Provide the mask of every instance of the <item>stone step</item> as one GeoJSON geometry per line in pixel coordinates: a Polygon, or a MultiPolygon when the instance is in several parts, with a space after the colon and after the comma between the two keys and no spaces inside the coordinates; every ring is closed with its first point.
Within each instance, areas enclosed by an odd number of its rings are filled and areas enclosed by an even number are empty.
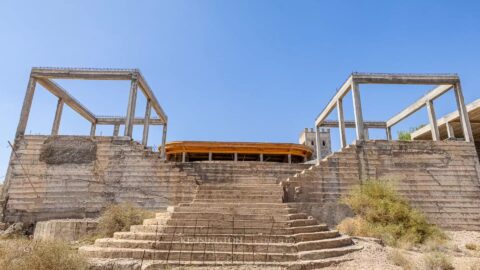
{"type": "MultiPolygon", "coordinates": [[[[251,227],[280,228],[295,227],[316,225],[319,223],[314,219],[301,219],[282,221],[278,221],[274,219],[256,220],[225,220],[203,219],[171,219],[166,222],[170,226],[179,226],[186,227],[184,226],[219,227],[229,228],[242,227],[251,227]]],[[[157,219],[145,219],[143,223],[145,225],[155,225],[162,221],[157,219]]]]}
{"type": "MultiPolygon", "coordinates": [[[[271,220],[271,217],[264,214],[268,213],[272,213],[267,211],[260,213],[252,213],[251,210],[249,214],[242,214],[230,213],[227,211],[221,211],[215,212],[206,210],[209,212],[182,212],[176,211],[172,213],[171,218],[174,219],[176,218],[181,219],[201,219],[224,220],[230,221],[233,220],[271,220]]],[[[284,221],[298,219],[307,219],[308,215],[304,213],[298,213],[294,214],[279,214],[273,216],[275,220],[280,221],[284,221]]],[[[164,216],[158,216],[161,218],[164,216]]]]}

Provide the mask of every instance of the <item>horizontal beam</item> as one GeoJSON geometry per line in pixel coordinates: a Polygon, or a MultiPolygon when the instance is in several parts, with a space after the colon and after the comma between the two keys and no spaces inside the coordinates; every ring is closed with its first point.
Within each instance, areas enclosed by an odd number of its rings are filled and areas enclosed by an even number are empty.
{"type": "Polygon", "coordinates": [[[387,127],[390,127],[396,124],[406,118],[420,109],[425,106],[427,101],[433,100],[437,98],[453,87],[453,85],[440,85],[419,99],[402,111],[388,120],[386,121],[387,125],[387,127]]]}
{"type": "Polygon", "coordinates": [[[431,85],[440,85],[453,84],[457,83],[459,79],[458,75],[454,74],[395,74],[373,73],[353,73],[352,77],[355,82],[361,84],[411,84],[424,85],[422,84],[431,85]]]}
{"type": "Polygon", "coordinates": [[[144,94],[151,103],[153,109],[154,109],[158,116],[163,122],[163,123],[167,123],[168,122],[168,118],[163,109],[156,98],[151,89],[141,74],[142,73],[138,73],[137,76],[140,88],[144,94]]]}
{"type": "MultiPolygon", "coordinates": [[[[373,122],[372,121],[368,122],[364,122],[364,128],[381,129],[386,129],[387,127],[386,122],[377,121],[373,122]]],[[[321,127],[337,128],[340,126],[339,125],[338,121],[334,120],[324,120],[320,126],[321,127]]],[[[348,128],[356,128],[355,121],[346,120],[348,121],[344,121],[345,127],[348,128]]]]}
{"type": "Polygon", "coordinates": [[[50,80],[45,78],[37,78],[37,82],[54,95],[61,99],[64,103],[70,107],[91,123],[96,123],[96,118],[94,114],[81,104],[72,96],[65,90],[61,86],[50,80]]]}
{"type": "MultiPolygon", "coordinates": [[[[123,117],[97,117],[97,124],[100,125],[124,125],[127,118],[123,117]]],[[[149,125],[162,125],[164,124],[162,120],[158,118],[150,118],[149,123],[149,125]]],[[[145,119],[143,118],[135,118],[133,124],[136,125],[144,125],[145,123],[145,119]]]]}
{"type": "Polygon", "coordinates": [[[319,127],[322,123],[335,108],[336,108],[337,104],[337,100],[338,100],[342,98],[347,94],[349,89],[351,88],[352,79],[350,76],[347,80],[337,92],[324,109],[319,115],[315,121],[316,127],[319,127]]]}
{"type": "Polygon", "coordinates": [[[63,79],[73,79],[96,80],[131,80],[134,75],[139,73],[139,69],[94,69],[86,68],[88,69],[76,68],[32,68],[31,75],[36,78],[63,79]]]}

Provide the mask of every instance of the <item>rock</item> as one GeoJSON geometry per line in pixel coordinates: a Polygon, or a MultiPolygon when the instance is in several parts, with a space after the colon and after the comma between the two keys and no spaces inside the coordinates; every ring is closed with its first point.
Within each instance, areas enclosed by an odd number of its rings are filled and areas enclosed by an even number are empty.
{"type": "Polygon", "coordinates": [[[0,237],[9,237],[15,235],[19,235],[23,234],[23,232],[24,224],[20,222],[19,223],[15,223],[10,226],[5,230],[2,232],[0,232],[0,237]]]}

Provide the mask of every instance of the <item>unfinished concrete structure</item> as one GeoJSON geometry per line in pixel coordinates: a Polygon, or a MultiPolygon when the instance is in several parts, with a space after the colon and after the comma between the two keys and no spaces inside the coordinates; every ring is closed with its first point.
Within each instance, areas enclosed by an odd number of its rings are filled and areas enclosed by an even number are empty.
{"type": "Polygon", "coordinates": [[[330,133],[330,129],[326,128],[322,128],[318,130],[318,135],[315,129],[311,128],[305,128],[301,133],[299,137],[299,144],[301,144],[310,147],[313,151],[311,159],[317,159],[317,135],[318,139],[320,151],[320,158],[324,158],[332,153],[330,133]]]}

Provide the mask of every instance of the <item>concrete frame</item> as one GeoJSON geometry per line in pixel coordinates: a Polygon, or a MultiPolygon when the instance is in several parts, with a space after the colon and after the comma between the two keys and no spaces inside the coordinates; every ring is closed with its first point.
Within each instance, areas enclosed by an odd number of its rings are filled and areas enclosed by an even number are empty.
{"type": "Polygon", "coordinates": [[[340,135],[340,140],[342,149],[346,146],[345,135],[345,128],[353,126],[356,130],[356,139],[360,141],[368,140],[368,128],[383,128],[386,132],[386,136],[388,140],[392,140],[391,128],[398,123],[420,109],[426,106],[428,110],[429,118],[432,129],[432,137],[434,141],[439,140],[438,125],[435,113],[433,101],[448,91],[453,88],[454,90],[457,107],[464,135],[465,141],[472,142],[473,138],[471,127],[461,88],[460,79],[457,74],[397,74],[375,73],[352,73],[323,110],[318,116],[315,121],[315,125],[317,132],[317,141],[318,139],[318,128],[324,126],[338,126],[340,135]],[[360,84],[400,84],[423,85],[435,85],[436,87],[424,96],[393,117],[384,122],[364,122],[361,105],[360,90],[360,84]],[[354,110],[355,121],[345,121],[343,115],[343,99],[347,94],[351,90],[354,110]],[[338,115],[338,121],[328,121],[326,119],[336,107],[338,115]]]}
{"type": "Polygon", "coordinates": [[[133,128],[134,125],[144,125],[142,141],[143,146],[147,146],[148,140],[149,125],[163,125],[161,152],[162,158],[165,158],[165,148],[168,118],[151,89],[138,69],[93,69],[71,68],[41,68],[33,67],[31,72],[22,108],[19,122],[16,133],[15,138],[25,135],[26,128],[37,83],[41,85],[47,90],[58,98],[57,108],[51,134],[53,136],[58,135],[59,128],[64,105],[67,105],[88,121],[91,123],[90,135],[95,137],[96,125],[114,125],[114,136],[118,136],[120,125],[125,125],[124,136],[132,138],[133,128]],[[131,81],[130,94],[125,117],[103,117],[95,115],[53,80],[55,79],[101,80],[124,80],[131,81]],[[135,118],[135,111],[138,87],[147,99],[147,106],[144,118],[135,118]],[[151,118],[151,112],[152,108],[156,113],[159,118],[151,118]]]}

